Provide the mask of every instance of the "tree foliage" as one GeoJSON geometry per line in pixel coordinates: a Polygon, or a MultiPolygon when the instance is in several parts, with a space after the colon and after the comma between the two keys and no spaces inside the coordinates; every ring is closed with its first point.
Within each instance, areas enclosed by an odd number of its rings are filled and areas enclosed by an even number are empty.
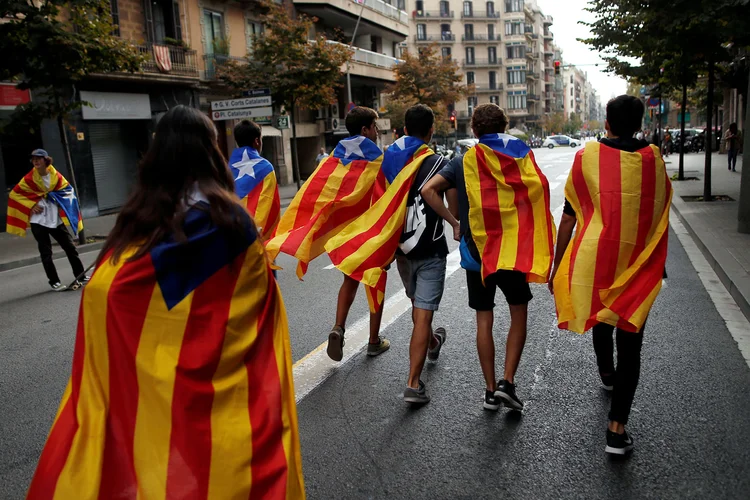
{"type": "Polygon", "coordinates": [[[544,130],[549,135],[562,133],[565,129],[566,121],[563,111],[558,111],[558,112],[547,114],[542,118],[542,126],[544,130]]]}

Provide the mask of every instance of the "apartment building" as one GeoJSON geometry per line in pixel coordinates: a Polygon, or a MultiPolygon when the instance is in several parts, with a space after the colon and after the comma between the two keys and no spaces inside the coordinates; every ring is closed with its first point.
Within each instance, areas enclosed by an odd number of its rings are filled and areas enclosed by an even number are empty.
{"type": "Polygon", "coordinates": [[[575,66],[567,65],[563,71],[563,78],[564,96],[563,100],[566,119],[570,119],[571,113],[575,113],[583,122],[587,121],[585,106],[585,102],[587,78],[586,74],[575,66]]]}

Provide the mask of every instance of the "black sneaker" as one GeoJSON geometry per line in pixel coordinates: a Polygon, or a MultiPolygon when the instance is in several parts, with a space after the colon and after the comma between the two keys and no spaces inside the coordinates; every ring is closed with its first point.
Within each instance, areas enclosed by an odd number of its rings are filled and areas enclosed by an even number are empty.
{"type": "Polygon", "coordinates": [[[607,444],[604,452],[617,455],[623,455],[632,450],[634,446],[633,441],[629,434],[625,430],[623,434],[618,434],[607,429],[606,434],[606,440],[607,444]]]}
{"type": "Polygon", "coordinates": [[[605,375],[600,373],[600,378],[602,382],[603,388],[608,391],[612,391],[613,389],[615,377],[614,374],[609,374],[605,375]]]}
{"type": "Polygon", "coordinates": [[[422,405],[426,404],[430,402],[430,396],[426,392],[425,384],[420,380],[417,389],[409,387],[406,388],[403,394],[403,398],[405,402],[410,403],[416,405],[422,405]]]}
{"type": "Polygon", "coordinates": [[[503,400],[498,396],[496,392],[490,391],[486,391],[483,406],[484,409],[493,411],[497,411],[503,404],[503,400]]]}
{"type": "Polygon", "coordinates": [[[440,327],[435,330],[434,335],[438,340],[438,344],[435,348],[431,349],[428,348],[427,359],[431,361],[437,361],[439,357],[441,349],[445,342],[447,338],[447,333],[445,328],[440,327]]]}
{"type": "Polygon", "coordinates": [[[515,385],[505,380],[500,381],[496,390],[495,395],[502,399],[506,407],[515,410],[523,410],[523,402],[516,396],[515,385]]]}

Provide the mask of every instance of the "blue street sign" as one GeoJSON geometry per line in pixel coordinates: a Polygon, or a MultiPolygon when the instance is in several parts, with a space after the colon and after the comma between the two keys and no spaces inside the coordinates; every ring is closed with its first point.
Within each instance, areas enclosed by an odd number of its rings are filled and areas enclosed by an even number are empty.
{"type": "Polygon", "coordinates": [[[245,97],[271,96],[271,92],[270,89],[266,88],[261,88],[263,89],[256,89],[246,90],[242,92],[242,96],[245,97]]]}

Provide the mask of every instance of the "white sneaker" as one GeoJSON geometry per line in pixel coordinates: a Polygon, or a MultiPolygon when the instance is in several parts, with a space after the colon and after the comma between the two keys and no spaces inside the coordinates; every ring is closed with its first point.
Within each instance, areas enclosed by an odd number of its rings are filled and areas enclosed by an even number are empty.
{"type": "Polygon", "coordinates": [[[60,282],[55,282],[57,283],[51,284],[51,288],[55,291],[64,291],[66,287],[61,284],[60,282]]]}

